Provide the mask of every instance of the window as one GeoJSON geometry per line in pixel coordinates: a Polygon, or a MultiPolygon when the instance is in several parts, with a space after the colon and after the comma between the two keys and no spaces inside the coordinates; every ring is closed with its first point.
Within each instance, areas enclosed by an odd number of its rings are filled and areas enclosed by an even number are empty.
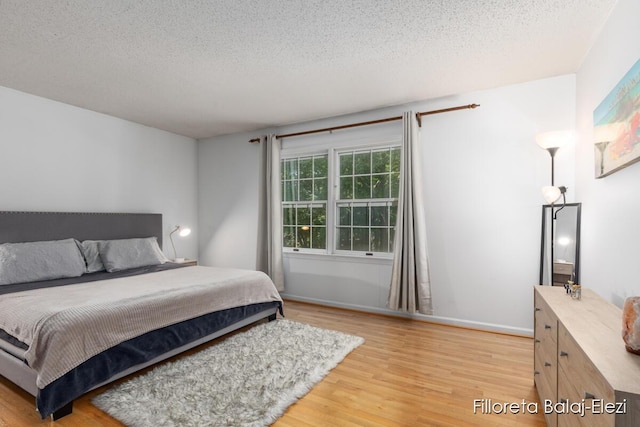
{"type": "Polygon", "coordinates": [[[283,223],[283,247],[290,251],[373,255],[392,253],[398,200],[400,168],[400,147],[387,145],[373,148],[343,149],[328,149],[323,154],[306,154],[295,157],[282,157],[281,166],[283,223]]]}
{"type": "Polygon", "coordinates": [[[372,253],[387,253],[392,252],[399,189],[400,147],[389,147],[383,149],[348,151],[338,152],[338,181],[339,189],[336,204],[337,213],[336,242],[336,251],[350,251],[372,253]]]}
{"type": "Polygon", "coordinates": [[[326,213],[327,209],[328,167],[328,155],[319,155],[285,159],[281,161],[282,199],[283,213],[283,244],[284,248],[307,249],[326,249],[327,235],[326,213]]]}

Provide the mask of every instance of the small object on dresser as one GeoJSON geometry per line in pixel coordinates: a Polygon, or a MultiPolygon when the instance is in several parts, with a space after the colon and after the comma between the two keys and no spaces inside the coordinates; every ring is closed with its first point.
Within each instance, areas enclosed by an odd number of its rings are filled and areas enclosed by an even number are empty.
{"type": "Polygon", "coordinates": [[[626,298],[623,308],[622,319],[622,337],[625,343],[626,350],[635,354],[640,354],[640,297],[638,296],[626,298]]]}
{"type": "Polygon", "coordinates": [[[572,298],[580,300],[581,298],[581,285],[572,283],[571,286],[571,296],[572,298]]]}
{"type": "Polygon", "coordinates": [[[572,287],[574,283],[573,281],[569,280],[564,286],[567,296],[571,294],[572,287]]]}

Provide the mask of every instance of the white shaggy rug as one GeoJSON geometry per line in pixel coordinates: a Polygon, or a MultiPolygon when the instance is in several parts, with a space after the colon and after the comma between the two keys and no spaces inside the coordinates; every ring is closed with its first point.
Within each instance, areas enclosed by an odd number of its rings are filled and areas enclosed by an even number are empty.
{"type": "Polygon", "coordinates": [[[93,399],[95,405],[127,425],[133,427],[180,426],[267,426],[279,418],[291,404],[303,396],[354,349],[365,341],[361,338],[284,319],[256,325],[247,331],[230,337],[222,342],[190,356],[157,367],[151,371],[112,388],[93,399]]]}

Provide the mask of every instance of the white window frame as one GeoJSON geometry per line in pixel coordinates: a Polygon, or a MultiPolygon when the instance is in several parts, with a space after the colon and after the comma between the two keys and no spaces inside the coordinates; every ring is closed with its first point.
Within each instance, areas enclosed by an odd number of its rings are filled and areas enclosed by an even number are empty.
{"type": "MultiPolygon", "coordinates": [[[[339,153],[363,150],[372,150],[399,147],[402,151],[401,136],[381,139],[375,138],[360,138],[356,141],[346,138],[338,142],[316,143],[311,146],[303,143],[299,145],[292,143],[290,147],[283,147],[281,154],[281,162],[289,159],[322,155],[327,155],[327,191],[326,232],[326,249],[300,248],[288,248],[283,246],[283,253],[288,254],[306,254],[365,258],[370,259],[390,259],[394,256],[392,252],[346,251],[336,249],[336,242],[338,226],[337,222],[338,206],[342,201],[338,199],[339,181],[339,153]]],[[[366,199],[372,203],[387,203],[397,199],[366,199]]],[[[298,204],[317,204],[317,201],[302,201],[298,204]]],[[[365,199],[351,199],[351,203],[359,203],[365,199]]]]}
{"type": "MultiPolygon", "coordinates": [[[[329,243],[331,232],[329,225],[329,211],[331,192],[331,161],[326,150],[320,150],[316,151],[293,151],[282,154],[280,159],[281,165],[285,160],[327,155],[327,201],[299,201],[291,202],[291,206],[310,205],[308,206],[326,204],[325,227],[325,249],[311,248],[295,248],[282,246],[284,253],[298,253],[321,254],[325,254],[329,253],[329,243]]],[[[283,213],[283,224],[284,222],[284,200],[281,203],[281,209],[283,213]]]]}
{"type": "MultiPolygon", "coordinates": [[[[345,200],[339,199],[340,183],[339,158],[341,154],[362,151],[368,151],[373,152],[381,149],[402,148],[400,141],[394,143],[388,142],[384,143],[368,144],[364,146],[344,147],[339,149],[333,150],[333,158],[334,172],[332,185],[334,192],[331,202],[334,215],[334,222],[332,225],[334,246],[332,246],[333,253],[337,255],[356,256],[362,256],[378,258],[393,258],[393,252],[358,251],[351,250],[342,250],[337,248],[338,218],[338,210],[340,205],[347,203],[353,206],[360,205],[365,205],[368,207],[375,205],[391,204],[397,202],[398,198],[381,198],[353,199],[345,200]]],[[[366,227],[370,230],[372,227],[369,225],[366,227]]],[[[353,222],[349,227],[353,229],[353,222]]]]}

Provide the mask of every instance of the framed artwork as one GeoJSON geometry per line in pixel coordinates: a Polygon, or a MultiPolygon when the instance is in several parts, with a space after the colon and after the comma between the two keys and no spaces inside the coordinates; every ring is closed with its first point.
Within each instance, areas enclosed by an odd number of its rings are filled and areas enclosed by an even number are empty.
{"type": "Polygon", "coordinates": [[[640,160],[640,61],[639,59],[609,94],[594,111],[595,178],[602,178],[640,160]]]}

